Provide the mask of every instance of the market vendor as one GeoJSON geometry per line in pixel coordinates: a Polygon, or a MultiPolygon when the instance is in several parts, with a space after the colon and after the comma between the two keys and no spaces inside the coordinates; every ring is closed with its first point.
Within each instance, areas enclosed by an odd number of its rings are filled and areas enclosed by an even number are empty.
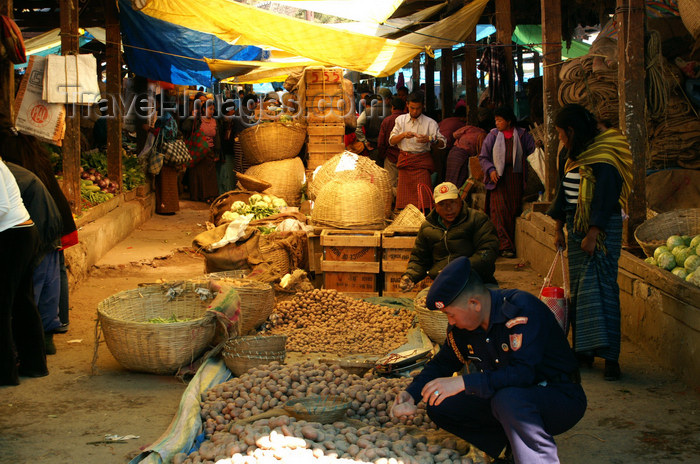
{"type": "Polygon", "coordinates": [[[485,283],[496,284],[494,276],[495,266],[498,250],[498,239],[494,227],[485,213],[468,207],[460,197],[457,187],[453,183],[445,182],[437,186],[434,191],[435,207],[420,227],[410,258],[406,272],[401,276],[400,285],[401,291],[409,291],[418,282],[428,276],[435,279],[440,271],[450,262],[461,256],[466,256],[474,269],[485,283]]]}
{"type": "Polygon", "coordinates": [[[580,383],[576,358],[554,316],[545,304],[529,293],[518,290],[490,290],[486,288],[466,257],[461,257],[449,264],[437,278],[431,287],[426,300],[427,309],[442,311],[448,319],[447,340],[438,353],[397,397],[391,409],[392,417],[413,416],[417,410],[416,403],[425,401],[428,416],[439,427],[467,441],[501,462],[511,462],[511,453],[515,463],[558,462],[557,449],[553,436],[570,430],[583,416],[588,402],[580,383]],[[452,376],[466,366],[470,367],[465,375],[452,376]]]}
{"type": "Polygon", "coordinates": [[[408,99],[408,113],[397,117],[389,139],[390,144],[399,148],[399,155],[397,163],[398,173],[398,183],[396,205],[396,209],[403,209],[410,203],[422,209],[419,190],[423,184],[429,191],[432,187],[431,174],[434,170],[434,166],[431,151],[433,145],[443,149],[446,145],[446,139],[440,132],[437,122],[423,114],[423,96],[419,93],[412,93],[408,99]]]}

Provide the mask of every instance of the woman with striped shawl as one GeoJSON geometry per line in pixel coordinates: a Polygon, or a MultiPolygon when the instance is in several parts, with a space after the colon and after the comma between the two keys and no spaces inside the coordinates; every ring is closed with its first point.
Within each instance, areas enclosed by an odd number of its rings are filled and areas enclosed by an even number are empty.
{"type": "Polygon", "coordinates": [[[565,105],[554,120],[561,143],[565,146],[560,154],[560,185],[548,214],[556,220],[555,246],[563,249],[568,245],[569,272],[571,288],[572,333],[574,348],[581,365],[592,366],[595,356],[605,359],[604,379],[617,381],[620,376],[619,358],[620,348],[620,313],[619,288],[617,283],[618,263],[621,248],[622,222],[621,208],[626,209],[632,181],[632,158],[626,138],[616,129],[601,129],[591,113],[579,105],[565,105]],[[567,226],[568,240],[564,240],[563,225],[567,226]]]}

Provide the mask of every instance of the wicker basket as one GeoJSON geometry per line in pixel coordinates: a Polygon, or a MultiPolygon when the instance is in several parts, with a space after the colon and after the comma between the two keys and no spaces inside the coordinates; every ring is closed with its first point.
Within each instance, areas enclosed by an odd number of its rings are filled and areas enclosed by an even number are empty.
{"type": "Polygon", "coordinates": [[[448,324],[447,317],[440,311],[430,311],[425,305],[426,298],[429,288],[426,288],[418,293],[414,300],[414,308],[416,312],[419,324],[421,328],[432,341],[441,345],[445,342],[448,324]]]}
{"type": "Polygon", "coordinates": [[[700,37],[700,0],[677,0],[679,14],[683,23],[691,34],[696,39],[700,37]]]}
{"type": "Polygon", "coordinates": [[[317,422],[325,424],[343,420],[351,403],[350,401],[339,396],[308,396],[310,397],[298,398],[287,401],[282,408],[298,420],[304,420],[310,422],[317,422]]]}
{"type": "Polygon", "coordinates": [[[273,335],[271,336],[247,336],[231,338],[225,343],[222,354],[225,363],[232,373],[239,376],[251,369],[276,361],[282,363],[286,355],[286,335],[273,335]]]}
{"type": "Polygon", "coordinates": [[[236,177],[238,182],[244,189],[252,191],[261,192],[273,186],[268,182],[240,173],[236,173],[236,177]]]}
{"type": "Polygon", "coordinates": [[[298,123],[271,122],[259,124],[244,130],[239,134],[239,138],[245,159],[254,165],[277,160],[283,160],[297,156],[302,149],[306,136],[306,128],[298,123]]]}
{"type": "Polygon", "coordinates": [[[263,258],[267,262],[269,262],[275,274],[282,276],[291,272],[292,266],[289,254],[286,248],[279,243],[279,241],[275,240],[275,233],[268,235],[261,235],[259,241],[259,250],[263,258]]]}
{"type": "Polygon", "coordinates": [[[265,322],[272,313],[275,306],[275,299],[274,290],[270,284],[250,279],[245,279],[243,273],[247,274],[248,271],[235,270],[208,274],[204,278],[222,280],[233,287],[237,292],[240,297],[240,317],[237,331],[241,335],[245,335],[252,331],[265,322]]]}
{"type": "Polygon", "coordinates": [[[344,180],[336,179],[327,183],[320,192],[316,200],[311,216],[314,225],[340,229],[384,229],[385,222],[381,196],[375,185],[362,180],[344,180]]]}
{"type": "Polygon", "coordinates": [[[294,158],[268,162],[250,167],[245,174],[266,182],[270,183],[271,187],[264,192],[284,199],[289,206],[299,206],[301,201],[301,192],[304,181],[305,173],[304,165],[300,158],[296,157],[294,158]]]}
{"type": "Polygon", "coordinates": [[[114,358],[123,366],[129,370],[159,374],[172,374],[179,368],[196,360],[211,341],[215,331],[215,319],[204,315],[209,303],[201,300],[195,289],[206,285],[189,282],[180,284],[177,288],[183,288],[182,294],[171,299],[167,293],[171,286],[165,285],[151,285],[121,292],[111,296],[97,305],[98,316],[107,345],[114,358]],[[180,319],[193,319],[185,322],[165,323],[150,323],[146,321],[156,318],[169,318],[173,315],[180,319]]]}
{"type": "Polygon", "coordinates": [[[380,194],[385,216],[390,217],[392,212],[393,192],[387,171],[380,167],[368,157],[361,156],[347,151],[336,155],[322,165],[320,169],[314,175],[313,180],[309,185],[309,198],[314,201],[325,185],[332,180],[364,180],[375,185],[380,194]]]}
{"type": "Polygon", "coordinates": [[[226,192],[215,199],[210,206],[210,217],[209,221],[217,225],[220,223],[220,219],[224,212],[230,211],[231,205],[236,201],[243,201],[248,203],[250,196],[257,193],[253,191],[239,190],[231,190],[233,191],[226,192]]]}
{"type": "Polygon", "coordinates": [[[636,229],[634,235],[637,241],[643,249],[646,255],[650,257],[654,255],[654,250],[661,245],[665,245],[668,237],[672,235],[688,235],[692,236],[700,234],[700,208],[694,208],[692,209],[682,209],[659,214],[652,218],[647,220],[636,229]]]}
{"type": "Polygon", "coordinates": [[[389,226],[385,229],[385,233],[398,232],[412,232],[417,233],[425,220],[425,217],[421,211],[415,206],[409,203],[397,216],[389,226]]]}

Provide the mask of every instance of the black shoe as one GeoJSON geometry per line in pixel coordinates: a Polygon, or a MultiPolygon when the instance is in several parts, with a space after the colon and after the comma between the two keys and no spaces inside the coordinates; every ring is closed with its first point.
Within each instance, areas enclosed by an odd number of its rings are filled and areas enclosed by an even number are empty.
{"type": "Polygon", "coordinates": [[[621,373],[619,363],[615,361],[605,360],[604,375],[604,380],[609,381],[616,381],[620,379],[621,373]]]}
{"type": "Polygon", "coordinates": [[[577,352],[575,355],[578,362],[579,367],[585,367],[592,368],[593,366],[594,360],[594,356],[584,353],[577,352]]]}
{"type": "Polygon", "coordinates": [[[69,323],[62,323],[60,326],[52,331],[55,334],[63,334],[68,332],[68,329],[69,323]]]}
{"type": "Polygon", "coordinates": [[[26,377],[37,378],[46,376],[50,375],[48,369],[44,368],[43,370],[31,369],[25,369],[20,365],[18,369],[19,376],[26,377]]]}
{"type": "Polygon", "coordinates": [[[45,349],[46,355],[53,355],[57,353],[56,347],[53,340],[53,333],[51,332],[45,332],[44,335],[45,349]]]}

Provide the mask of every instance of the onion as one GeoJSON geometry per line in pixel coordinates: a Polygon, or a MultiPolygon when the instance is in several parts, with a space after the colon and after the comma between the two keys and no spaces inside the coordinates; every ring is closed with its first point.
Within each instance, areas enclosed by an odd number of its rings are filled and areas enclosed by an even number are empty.
{"type": "Polygon", "coordinates": [[[103,179],[101,179],[97,181],[97,185],[102,189],[105,189],[107,186],[108,188],[108,183],[103,179]]]}
{"type": "Polygon", "coordinates": [[[96,179],[95,175],[90,175],[89,177],[89,181],[90,180],[94,182],[96,181],[96,179]]]}
{"type": "Polygon", "coordinates": [[[82,171],[80,177],[81,175],[81,179],[89,179],[90,175],[90,174],[84,171],[82,171]]]}

